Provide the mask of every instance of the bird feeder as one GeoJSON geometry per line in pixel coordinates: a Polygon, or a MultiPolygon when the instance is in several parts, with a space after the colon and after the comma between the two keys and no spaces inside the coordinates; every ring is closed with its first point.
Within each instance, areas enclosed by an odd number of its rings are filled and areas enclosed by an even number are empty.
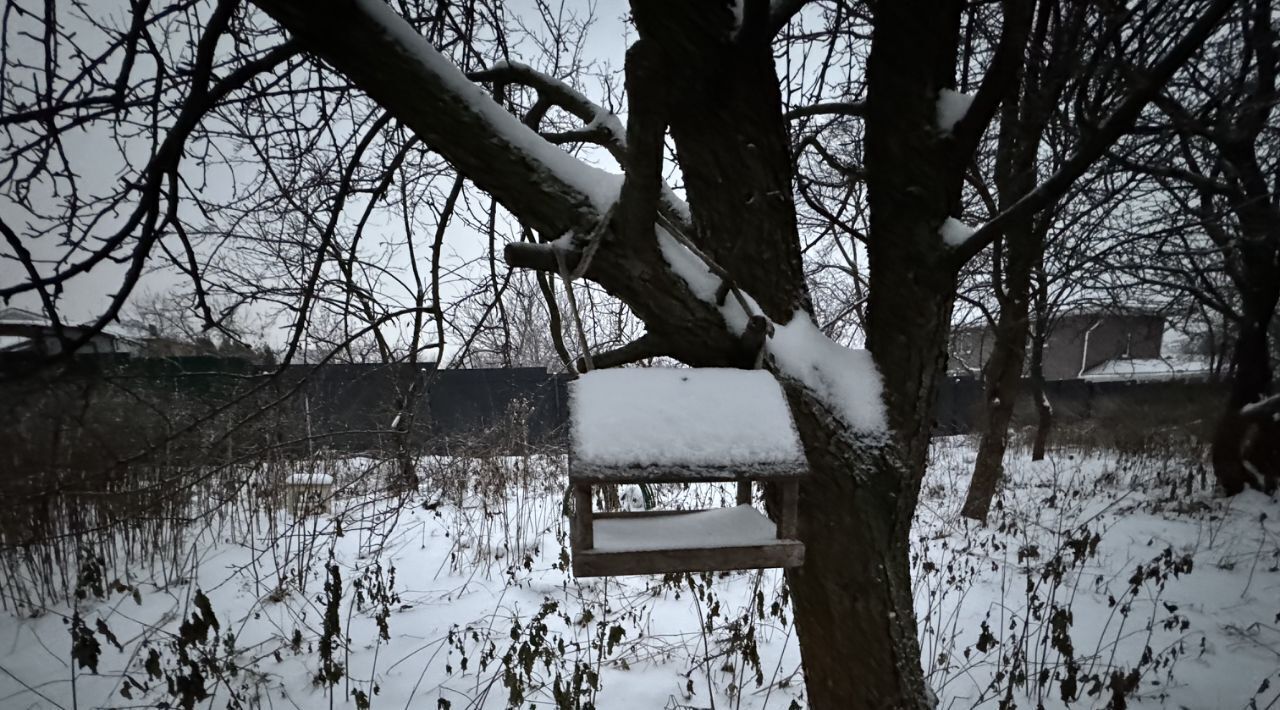
{"type": "Polygon", "coordinates": [[[288,475],[285,482],[286,504],[289,510],[299,517],[327,513],[333,490],[334,480],[331,475],[320,473],[296,473],[288,475]]]}
{"type": "Polygon", "coordinates": [[[571,434],[569,477],[575,504],[571,533],[573,573],[580,577],[746,569],[802,566],[805,546],[797,539],[797,505],[799,480],[807,471],[807,464],[782,388],[772,375],[764,370],[641,368],[589,371],[571,384],[571,434]],[[628,483],[690,483],[695,482],[737,482],[737,507],[690,511],[595,512],[592,508],[593,486],[628,483]],[[772,482],[780,493],[777,524],[751,506],[752,483],[772,482]]]}

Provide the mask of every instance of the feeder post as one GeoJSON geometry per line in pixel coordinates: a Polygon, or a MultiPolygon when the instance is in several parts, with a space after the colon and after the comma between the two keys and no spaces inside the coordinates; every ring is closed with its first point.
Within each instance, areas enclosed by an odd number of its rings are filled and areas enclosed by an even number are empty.
{"type": "Polygon", "coordinates": [[[798,533],[798,496],[799,482],[793,479],[782,482],[779,487],[781,496],[781,507],[778,525],[778,534],[780,539],[797,539],[798,533]]]}
{"type": "Polygon", "coordinates": [[[589,550],[594,547],[593,532],[593,518],[591,485],[587,483],[574,483],[573,487],[574,503],[575,508],[571,531],[575,548],[582,550],[589,550]]]}
{"type": "Polygon", "coordinates": [[[752,480],[741,480],[737,482],[737,499],[736,501],[738,505],[749,505],[752,501],[752,480]]]}

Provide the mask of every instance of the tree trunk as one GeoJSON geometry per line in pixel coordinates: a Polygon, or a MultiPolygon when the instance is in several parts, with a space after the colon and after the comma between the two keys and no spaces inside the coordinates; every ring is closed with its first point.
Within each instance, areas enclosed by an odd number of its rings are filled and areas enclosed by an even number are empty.
{"type": "MultiPolygon", "coordinates": [[[[992,255],[994,273],[1002,278],[993,279],[1000,308],[995,328],[992,353],[984,366],[985,417],[973,474],[961,515],[985,523],[1003,474],[1003,460],[1007,447],[1008,431],[1021,384],[1028,332],[1029,297],[1033,267],[1043,255],[1043,237],[1029,215],[1011,221],[1004,232],[1003,248],[992,255]]],[[[995,177],[1000,206],[1006,209],[1034,186],[1034,164],[1042,126],[1029,125],[1017,101],[1010,98],[1002,111],[995,177]]]]}
{"type": "Polygon", "coordinates": [[[1047,317],[1047,283],[1042,268],[1037,268],[1037,274],[1040,280],[1035,296],[1035,316],[1031,342],[1031,354],[1029,372],[1033,400],[1037,413],[1037,427],[1032,454],[1032,461],[1043,460],[1046,453],[1047,443],[1053,421],[1053,408],[1046,391],[1043,369],[1043,357],[1048,328],[1047,317]]]}
{"type": "Polygon", "coordinates": [[[805,567],[788,572],[797,630],[802,646],[808,706],[817,709],[878,708],[928,708],[912,603],[908,548],[905,533],[895,515],[886,514],[899,506],[911,476],[886,448],[876,456],[862,455],[840,443],[839,433],[792,396],[798,429],[809,453],[812,474],[801,487],[799,524],[806,547],[805,567]]]}
{"type": "MultiPolygon", "coordinates": [[[[1245,181],[1250,199],[1233,207],[1239,221],[1240,235],[1230,248],[1239,252],[1236,280],[1240,290],[1241,318],[1231,365],[1232,383],[1225,410],[1218,423],[1211,449],[1211,456],[1215,476],[1227,495],[1238,494],[1246,485],[1267,490],[1275,486],[1275,461],[1256,462],[1251,459],[1268,454],[1266,447],[1258,449],[1255,442],[1280,436],[1280,428],[1275,421],[1249,421],[1240,410],[1271,394],[1272,379],[1269,330],[1280,296],[1280,233],[1275,226],[1280,214],[1269,203],[1266,183],[1252,173],[1254,179],[1245,181]]],[[[1237,165],[1257,166],[1256,149],[1252,144],[1231,146],[1223,153],[1237,165]]]]}
{"type": "Polygon", "coordinates": [[[1008,432],[1020,386],[1027,331],[1025,295],[1007,303],[1000,311],[992,354],[985,369],[986,416],[977,454],[973,475],[961,513],[965,517],[985,523],[1003,474],[1003,460],[1007,447],[1008,432]]]}
{"type": "MultiPolygon", "coordinates": [[[[1052,220],[1027,214],[1008,221],[1003,233],[1003,264],[1000,250],[993,254],[994,283],[1000,310],[997,320],[992,354],[984,368],[986,417],[971,482],[961,514],[985,523],[1003,473],[1003,459],[1007,449],[1009,428],[1021,386],[1029,327],[1029,305],[1033,273],[1043,262],[1046,236],[1052,220]]],[[[1001,210],[1007,210],[1035,188],[1038,154],[1051,110],[1061,94],[1069,75],[1062,65],[1083,16],[1074,12],[1072,21],[1055,15],[1043,5],[1036,17],[1025,72],[1019,75],[1021,91],[1007,97],[1002,107],[995,170],[996,190],[1001,210]]]]}
{"type": "MultiPolygon", "coordinates": [[[[842,423],[832,420],[812,394],[792,385],[788,392],[812,472],[802,485],[799,503],[799,533],[806,546],[806,566],[788,573],[805,672],[808,707],[818,709],[926,707],[911,593],[907,537],[914,495],[905,493],[918,484],[920,470],[902,465],[893,450],[851,441],[842,423]]],[[[700,246],[754,297],[771,321],[782,323],[810,308],[800,260],[792,194],[789,146],[772,55],[767,40],[750,41],[751,26],[744,26],[735,44],[721,44],[688,30],[716,22],[709,14],[722,10],[705,4],[632,3],[642,40],[661,45],[667,66],[682,67],[678,77],[660,76],[673,93],[668,125],[676,146],[700,246]]],[[[910,348],[912,354],[931,351],[938,362],[949,313],[951,284],[946,269],[924,301],[883,288],[883,303],[909,304],[910,320],[928,323],[924,335],[934,347],[910,348]]],[[[899,418],[927,440],[927,419],[914,408],[899,418]]],[[[934,371],[922,366],[911,383],[930,389],[919,399],[931,402],[934,371]]],[[[903,329],[894,332],[911,340],[925,331],[903,329]]]]}
{"type": "MultiPolygon", "coordinates": [[[[1248,422],[1241,412],[1242,408],[1265,397],[1269,392],[1272,377],[1267,329],[1275,304],[1273,299],[1269,309],[1262,308],[1252,313],[1247,312],[1236,341],[1232,362],[1232,382],[1225,409],[1216,428],[1211,450],[1211,456],[1215,477],[1227,495],[1234,495],[1243,491],[1246,486],[1265,488],[1274,484],[1264,477],[1261,481],[1246,458],[1246,446],[1254,433],[1251,428],[1269,424],[1248,422]]],[[[1271,428],[1270,436],[1280,433],[1271,428]]]]}

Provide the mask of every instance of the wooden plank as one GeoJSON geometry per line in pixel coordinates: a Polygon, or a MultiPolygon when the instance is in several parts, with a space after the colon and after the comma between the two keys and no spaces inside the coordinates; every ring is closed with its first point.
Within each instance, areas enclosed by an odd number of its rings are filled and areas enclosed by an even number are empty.
{"type": "Polygon", "coordinates": [[[737,492],[736,501],[738,505],[749,505],[752,501],[752,485],[751,481],[739,481],[737,484],[737,492]]]}
{"type": "Polygon", "coordinates": [[[779,540],[768,545],[719,548],[699,548],[629,552],[603,552],[592,550],[576,549],[572,561],[573,574],[578,577],[613,576],[769,568],[802,567],[804,559],[804,544],[793,540],[779,540]]]}
{"type": "Polygon", "coordinates": [[[778,483],[780,498],[780,508],[778,522],[778,537],[785,539],[798,539],[798,504],[799,484],[798,480],[778,483]]]}
{"type": "Polygon", "coordinates": [[[640,518],[649,517],[670,516],[701,512],[699,509],[691,510],[679,510],[655,509],[654,510],[634,511],[600,511],[593,514],[594,519],[640,518]]]}
{"type": "Polygon", "coordinates": [[[624,468],[588,463],[580,460],[571,460],[569,479],[574,482],[607,483],[648,482],[659,483],[766,481],[789,480],[801,477],[809,472],[803,464],[763,464],[740,466],[655,466],[624,468]]]}
{"type": "Polygon", "coordinates": [[[571,528],[571,543],[575,550],[590,551],[594,546],[594,527],[591,486],[587,484],[577,484],[573,486],[574,504],[574,515],[571,528]]]}

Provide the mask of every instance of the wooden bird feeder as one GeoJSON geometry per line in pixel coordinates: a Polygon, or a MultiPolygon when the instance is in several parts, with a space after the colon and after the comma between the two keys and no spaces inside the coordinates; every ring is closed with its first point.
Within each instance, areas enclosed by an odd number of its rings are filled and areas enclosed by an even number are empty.
{"type": "Polygon", "coordinates": [[[805,546],[797,539],[797,505],[799,480],[809,470],[782,388],[772,375],[764,370],[629,368],[588,372],[571,384],[571,434],[569,477],[575,504],[571,533],[573,573],[582,577],[802,566],[805,546]],[[691,511],[592,512],[592,486],[603,484],[737,482],[737,507],[691,511]],[[777,524],[751,506],[753,481],[776,483],[780,502],[777,524]]]}
{"type": "Polygon", "coordinates": [[[334,481],[331,475],[320,473],[295,473],[289,475],[285,481],[286,501],[287,508],[295,515],[301,517],[323,514],[329,512],[329,503],[332,497],[334,481]]]}

